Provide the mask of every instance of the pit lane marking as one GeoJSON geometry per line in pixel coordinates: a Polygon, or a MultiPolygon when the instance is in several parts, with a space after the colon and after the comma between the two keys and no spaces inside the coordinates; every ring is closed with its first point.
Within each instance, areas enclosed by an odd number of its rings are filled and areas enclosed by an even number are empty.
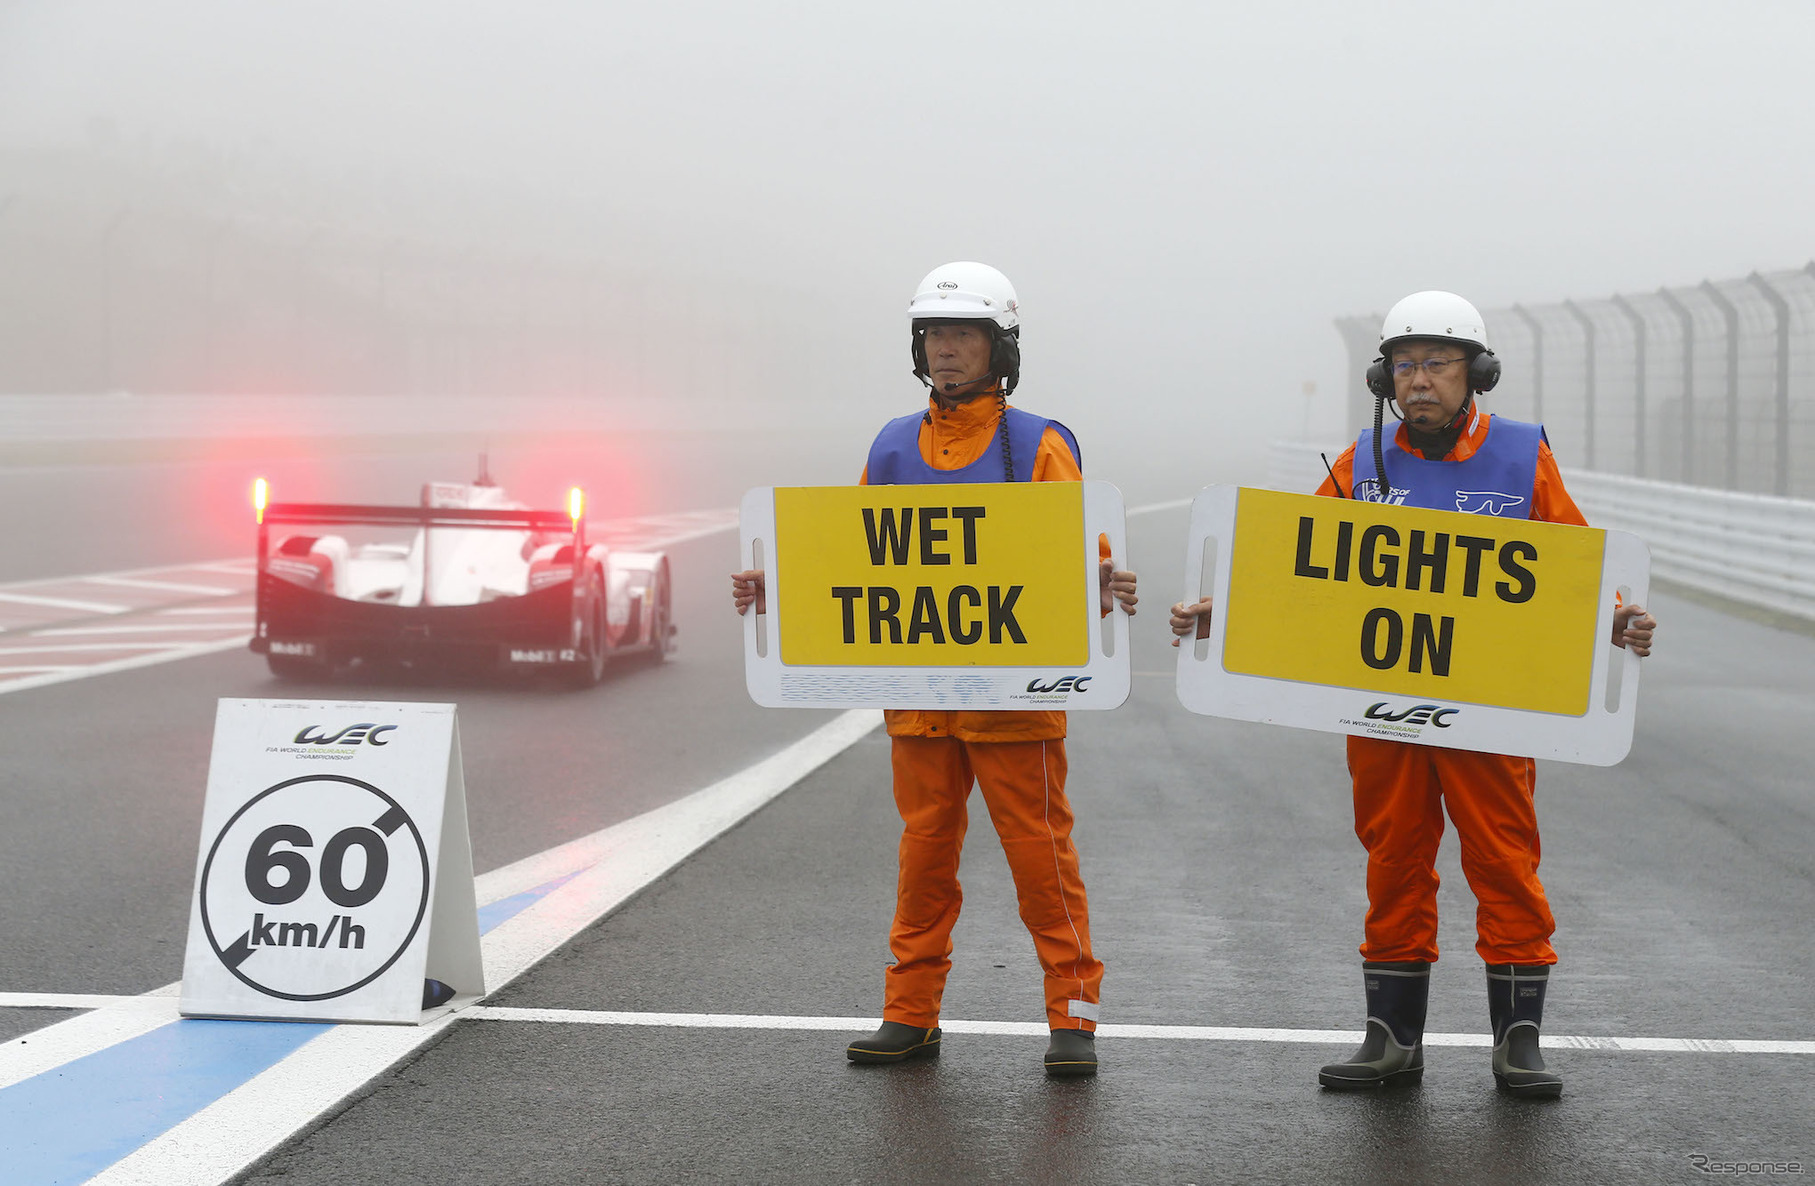
{"type": "MultiPolygon", "coordinates": [[[[211,1186],[237,1174],[401,1059],[439,1037],[461,1014],[448,1014],[421,1026],[321,1025],[275,1022],[177,1021],[177,983],[45,1027],[0,1045],[0,1142],[68,1171],[73,1166],[97,1183],[156,1183],[160,1186],[211,1186]]],[[[495,992],[761,807],[880,726],[881,712],[852,709],[763,761],[677,801],[476,878],[487,981],[495,992]]],[[[58,994],[5,994],[36,1001],[70,1000],[58,994]]]]}

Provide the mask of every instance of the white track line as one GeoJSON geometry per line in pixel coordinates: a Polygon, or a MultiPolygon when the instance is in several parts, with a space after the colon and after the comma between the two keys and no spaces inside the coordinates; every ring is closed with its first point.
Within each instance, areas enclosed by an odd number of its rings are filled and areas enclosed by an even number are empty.
{"type": "Polygon", "coordinates": [[[67,672],[49,673],[39,676],[25,677],[0,684],[0,694],[4,694],[143,667],[243,647],[249,642],[250,634],[242,633],[232,638],[189,645],[175,645],[142,655],[83,667],[67,672]]]}
{"type": "MultiPolygon", "coordinates": [[[[165,640],[156,642],[127,641],[92,643],[68,643],[55,645],[29,646],[0,645],[0,656],[37,653],[61,653],[106,652],[130,650],[145,650],[166,651],[181,647],[185,644],[165,640]]],[[[21,635],[21,639],[30,639],[36,635],[21,635]]]]}
{"type": "Polygon", "coordinates": [[[196,563],[170,563],[147,567],[62,577],[37,578],[0,584],[0,590],[18,590],[99,578],[125,578],[191,571],[222,571],[245,576],[255,575],[255,568],[244,567],[249,561],[237,558],[196,563]]]}
{"type": "Polygon", "coordinates": [[[240,628],[238,623],[221,623],[198,622],[175,624],[127,624],[104,626],[67,627],[37,630],[30,635],[35,638],[107,635],[136,633],[141,634],[187,632],[240,628]]]}
{"type": "MultiPolygon", "coordinates": [[[[460,1020],[635,1027],[667,1027],[697,1029],[754,1029],[836,1032],[872,1030],[880,1021],[874,1017],[714,1014],[506,1007],[478,1005],[460,1014],[460,1020]]],[[[1815,1054],[1815,1041],[1546,1035],[1541,1039],[1546,1048],[1648,1053],[1815,1054]]],[[[1103,1038],[1310,1044],[1352,1044],[1364,1035],[1359,1031],[1108,1023],[1096,1029],[1103,1038]]],[[[81,994],[0,992],[0,1008],[91,1009],[144,1001],[136,997],[81,994]]],[[[948,1020],[941,1027],[949,1032],[1005,1036],[1046,1036],[1045,1023],[948,1020]]],[[[1490,1034],[1430,1033],[1423,1036],[1426,1046],[1487,1048],[1493,1044],[1490,1034]]]]}
{"type": "Polygon", "coordinates": [[[118,614],[127,612],[133,607],[107,603],[0,591],[0,602],[94,613],[118,614]]]}
{"type": "Polygon", "coordinates": [[[245,590],[214,585],[203,585],[113,576],[93,576],[82,578],[83,583],[109,586],[213,596],[228,596],[245,590]]]}
{"type": "MultiPolygon", "coordinates": [[[[462,1015],[471,1020],[626,1026],[656,1026],[714,1029],[767,1029],[829,1031],[858,1031],[876,1027],[878,1018],[635,1012],[477,1006],[462,1015]]],[[[1667,1038],[1545,1035],[1541,1041],[1546,1048],[1644,1052],[1763,1054],[1815,1054],[1815,1041],[1667,1038]]],[[[1364,1036],[1359,1031],[1105,1023],[1096,1029],[1103,1038],[1311,1044],[1351,1044],[1364,1036]]],[[[951,1020],[940,1023],[949,1032],[991,1035],[1047,1036],[1046,1023],[951,1020]]],[[[1423,1036],[1426,1046],[1491,1048],[1492,1036],[1487,1034],[1430,1033],[1423,1036]]]]}
{"type": "Polygon", "coordinates": [[[161,609],[155,612],[160,615],[210,615],[237,614],[251,614],[255,612],[255,605],[249,603],[240,605],[184,606],[161,609]]]}
{"type": "MultiPolygon", "coordinates": [[[[512,878],[538,876],[576,856],[597,856],[598,862],[482,938],[488,986],[496,991],[704,846],[881,725],[881,713],[871,710],[847,711],[781,752],[697,793],[504,870],[485,888],[493,893],[512,878]]],[[[456,1012],[419,1027],[340,1025],[315,1038],[285,1060],[134,1152],[90,1181],[103,1184],[155,1183],[159,1186],[212,1186],[239,1173],[399,1060],[434,1039],[463,1015],[456,1012]]],[[[0,1085],[7,1077],[0,1063],[0,1085]]]]}

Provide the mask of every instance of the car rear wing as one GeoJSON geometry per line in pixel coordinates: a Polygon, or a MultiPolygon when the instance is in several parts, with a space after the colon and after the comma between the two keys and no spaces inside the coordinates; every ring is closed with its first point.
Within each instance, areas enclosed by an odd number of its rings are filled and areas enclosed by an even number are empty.
{"type": "MultiPolygon", "coordinates": [[[[508,530],[550,533],[571,530],[573,578],[577,587],[586,545],[583,497],[578,488],[570,491],[568,512],[511,508],[471,508],[345,504],[264,502],[265,483],[260,479],[253,498],[257,517],[257,567],[261,580],[268,567],[270,526],[347,525],[508,530]]],[[[424,568],[427,572],[428,535],[424,537],[424,568]]]]}

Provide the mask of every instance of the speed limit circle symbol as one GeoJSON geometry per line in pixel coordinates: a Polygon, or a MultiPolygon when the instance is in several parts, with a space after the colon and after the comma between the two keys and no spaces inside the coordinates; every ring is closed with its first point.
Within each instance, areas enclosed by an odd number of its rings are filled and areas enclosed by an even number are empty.
{"type": "Polygon", "coordinates": [[[417,825],[399,801],[370,783],[342,775],[318,774],[283,780],[256,795],[229,818],[211,844],[199,881],[200,914],[207,940],[224,967],[256,992],[291,1001],[320,1001],[355,992],[384,974],[411,946],[427,913],[430,887],[429,853],[417,825]]]}

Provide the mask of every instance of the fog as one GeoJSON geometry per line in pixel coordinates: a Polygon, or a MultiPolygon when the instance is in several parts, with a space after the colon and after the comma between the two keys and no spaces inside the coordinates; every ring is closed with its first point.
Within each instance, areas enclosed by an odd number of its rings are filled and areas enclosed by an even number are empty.
{"type": "Polygon", "coordinates": [[[1807,66],[1815,15],[1808,3],[1172,4],[483,4],[460,0],[272,4],[50,0],[0,6],[0,391],[580,392],[706,408],[712,396],[769,408],[779,424],[840,412],[870,421],[920,400],[908,371],[904,309],[917,278],[943,260],[980,258],[1006,271],[1023,300],[1024,404],[1122,442],[1188,439],[1222,455],[1258,449],[1268,438],[1337,435],[1360,391],[1331,320],[1383,308],[1415,288],[1453,288],[1484,307],[1585,296],[1800,265],[1812,254],[1808,197],[1815,189],[1807,66]]]}

